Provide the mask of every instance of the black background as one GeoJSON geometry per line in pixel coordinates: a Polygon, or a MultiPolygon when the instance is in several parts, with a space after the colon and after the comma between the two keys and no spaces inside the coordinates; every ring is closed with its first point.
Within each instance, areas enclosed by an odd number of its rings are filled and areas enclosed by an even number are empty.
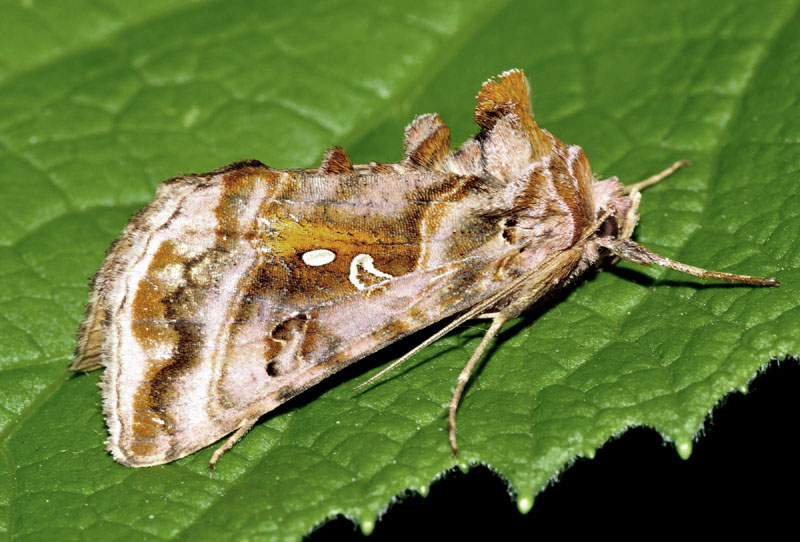
{"type": "Polygon", "coordinates": [[[520,515],[504,481],[484,467],[478,467],[465,474],[454,470],[432,485],[427,499],[413,493],[403,497],[380,518],[372,535],[366,538],[347,518],[336,518],[314,531],[306,540],[357,540],[471,539],[484,536],[532,539],[548,535],[573,536],[581,533],[593,538],[631,534],[676,537],[705,534],[735,537],[754,527],[763,535],[780,531],[797,536],[797,516],[800,499],[800,473],[794,445],[800,425],[800,364],[794,359],[774,363],[752,383],[748,394],[733,393],[714,411],[689,460],[680,459],[672,444],[666,444],[654,430],[635,428],[598,450],[594,460],[580,460],[560,476],[560,480],[538,495],[530,514],[520,515]]]}

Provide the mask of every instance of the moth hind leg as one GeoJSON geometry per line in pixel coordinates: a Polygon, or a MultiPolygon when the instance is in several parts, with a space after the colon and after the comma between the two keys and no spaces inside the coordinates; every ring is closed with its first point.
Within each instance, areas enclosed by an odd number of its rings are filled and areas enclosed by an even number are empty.
{"type": "Polygon", "coordinates": [[[508,319],[500,313],[487,313],[479,317],[492,317],[492,322],[489,328],[484,335],[480,343],[459,375],[457,380],[457,384],[450,401],[448,419],[449,441],[453,456],[457,456],[456,419],[456,413],[462,395],[467,383],[470,379],[472,373],[494,337],[498,334],[503,325],[508,319]]]}
{"type": "Polygon", "coordinates": [[[259,416],[256,417],[245,419],[240,425],[220,447],[213,454],[209,462],[208,468],[213,471],[219,459],[239,441],[253,426],[258,421],[259,416]]]}

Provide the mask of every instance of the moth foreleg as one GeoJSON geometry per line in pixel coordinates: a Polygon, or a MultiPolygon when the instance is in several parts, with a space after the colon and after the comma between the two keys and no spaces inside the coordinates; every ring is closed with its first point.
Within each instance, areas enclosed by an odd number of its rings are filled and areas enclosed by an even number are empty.
{"type": "Polygon", "coordinates": [[[209,470],[214,470],[216,464],[223,454],[232,448],[253,426],[259,418],[258,416],[244,420],[242,423],[220,447],[213,454],[208,466],[209,470]]]}
{"type": "Polygon", "coordinates": [[[453,456],[457,455],[456,424],[456,413],[459,402],[466,385],[474,369],[493,338],[496,336],[507,319],[501,313],[495,313],[492,323],[478,346],[461,372],[457,380],[457,385],[451,398],[449,409],[448,425],[449,429],[449,440],[453,456]]]}
{"type": "Polygon", "coordinates": [[[625,193],[629,194],[635,191],[640,191],[661,181],[679,169],[692,164],[689,160],[682,160],[676,162],[666,169],[639,182],[625,186],[625,193]]]}
{"type": "Polygon", "coordinates": [[[630,238],[635,228],[638,221],[637,213],[641,197],[640,191],[661,181],[679,169],[685,166],[691,165],[691,161],[683,160],[674,163],[672,166],[644,180],[634,184],[625,186],[625,193],[628,194],[631,201],[631,206],[628,211],[624,223],[624,227],[619,236],[621,238],[630,238]]]}

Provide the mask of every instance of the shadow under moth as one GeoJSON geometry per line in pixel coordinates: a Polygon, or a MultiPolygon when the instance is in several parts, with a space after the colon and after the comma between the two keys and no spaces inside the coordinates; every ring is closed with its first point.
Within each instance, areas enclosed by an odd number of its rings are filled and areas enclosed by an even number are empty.
{"type": "Polygon", "coordinates": [[[101,385],[104,412],[110,435],[106,445],[116,461],[134,467],[158,465],[181,458],[228,436],[211,458],[210,467],[266,413],[353,362],[444,318],[454,317],[446,326],[367,382],[372,382],[421,349],[469,319],[491,319],[491,325],[460,374],[449,406],[449,441],[456,454],[456,408],[470,374],[503,324],[535,304],[544,294],[567,284],[603,259],[621,259],[644,265],[657,264],[695,276],[762,285],[778,285],[777,280],[704,270],[665,258],[632,241],[641,189],[657,182],[685,164],[681,162],[642,182],[624,187],[615,177],[596,181],[581,147],[566,145],[536,124],[531,112],[528,83],[522,71],[510,70],[482,84],[473,116],[481,131],[452,152],[449,129],[435,113],[417,117],[405,130],[405,157],[398,163],[353,164],[342,148],[330,147],[319,168],[278,170],[254,160],[235,163],[206,174],[181,176],[163,182],[152,202],[132,217],[94,278],[71,369],[83,372],[105,367],[101,385]]]}

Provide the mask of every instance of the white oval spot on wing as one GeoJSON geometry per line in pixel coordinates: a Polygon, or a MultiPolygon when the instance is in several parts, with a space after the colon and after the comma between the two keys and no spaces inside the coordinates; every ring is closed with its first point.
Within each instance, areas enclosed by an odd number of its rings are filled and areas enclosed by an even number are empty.
{"type": "Polygon", "coordinates": [[[383,272],[377,269],[374,265],[374,259],[369,254],[359,254],[352,259],[350,267],[349,279],[356,289],[360,290],[364,289],[366,285],[359,280],[359,267],[368,273],[378,277],[388,279],[394,277],[391,275],[383,272]]]}
{"type": "Polygon", "coordinates": [[[310,266],[322,266],[331,263],[336,257],[335,253],[326,249],[319,249],[306,252],[302,255],[303,262],[310,266]]]}

